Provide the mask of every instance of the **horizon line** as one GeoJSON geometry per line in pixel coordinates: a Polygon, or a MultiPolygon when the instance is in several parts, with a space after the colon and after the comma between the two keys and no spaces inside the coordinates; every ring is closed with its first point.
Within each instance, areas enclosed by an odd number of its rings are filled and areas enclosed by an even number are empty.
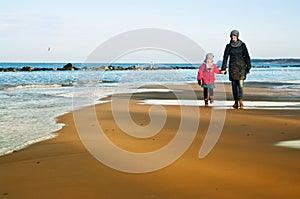
{"type": "MultiPolygon", "coordinates": [[[[61,64],[68,63],[77,63],[84,64],[82,63],[97,64],[111,64],[113,63],[97,62],[90,62],[72,61],[0,61],[0,63],[63,63],[61,64]]],[[[131,64],[135,63],[140,64],[187,64],[187,62],[155,62],[151,61],[149,62],[143,61],[139,62],[135,61],[131,61],[131,62],[126,61],[124,62],[113,62],[116,64],[131,64]]],[[[281,58],[251,58],[251,60],[286,60],[284,59],[291,60],[300,60],[300,58],[283,57],[281,58]]],[[[194,62],[189,64],[197,64],[202,63],[202,61],[200,62],[194,62]]],[[[221,61],[223,60],[217,60],[216,63],[221,61]]]]}

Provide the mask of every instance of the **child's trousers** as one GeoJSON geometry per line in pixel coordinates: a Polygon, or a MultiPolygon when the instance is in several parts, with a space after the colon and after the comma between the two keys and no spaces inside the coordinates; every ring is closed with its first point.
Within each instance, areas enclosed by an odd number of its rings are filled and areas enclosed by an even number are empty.
{"type": "Polygon", "coordinates": [[[208,99],[208,94],[211,98],[213,95],[213,88],[203,88],[203,93],[204,99],[208,99]]]}

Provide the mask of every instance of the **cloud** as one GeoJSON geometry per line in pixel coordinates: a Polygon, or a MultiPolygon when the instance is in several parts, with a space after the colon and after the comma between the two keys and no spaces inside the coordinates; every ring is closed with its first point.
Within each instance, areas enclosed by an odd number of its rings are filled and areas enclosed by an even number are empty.
{"type": "Polygon", "coordinates": [[[44,15],[29,15],[23,16],[25,15],[11,14],[3,14],[1,15],[0,16],[0,30],[3,31],[14,31],[18,30],[29,31],[47,31],[60,28],[64,24],[62,19],[56,16],[44,15]]]}
{"type": "Polygon", "coordinates": [[[0,15],[0,28],[14,27],[18,27],[23,26],[22,20],[18,17],[11,16],[7,15],[0,15]]]}

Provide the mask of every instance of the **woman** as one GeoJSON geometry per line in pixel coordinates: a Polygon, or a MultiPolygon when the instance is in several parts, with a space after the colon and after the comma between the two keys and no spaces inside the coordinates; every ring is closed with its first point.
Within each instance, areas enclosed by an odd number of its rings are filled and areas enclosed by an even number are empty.
{"type": "Polygon", "coordinates": [[[233,106],[234,108],[243,107],[243,83],[246,78],[246,74],[250,71],[251,67],[250,58],[246,45],[240,40],[239,39],[239,33],[237,30],[233,30],[230,34],[231,39],[229,44],[227,44],[224,53],[223,59],[222,66],[221,70],[225,72],[227,63],[229,56],[229,78],[232,84],[232,89],[233,97],[235,102],[233,106]]]}

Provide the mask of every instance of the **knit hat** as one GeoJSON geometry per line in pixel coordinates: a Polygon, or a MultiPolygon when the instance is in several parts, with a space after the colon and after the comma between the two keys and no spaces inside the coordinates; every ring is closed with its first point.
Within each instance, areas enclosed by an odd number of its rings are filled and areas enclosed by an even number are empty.
{"type": "Polygon", "coordinates": [[[239,37],[239,32],[236,30],[232,30],[230,34],[230,37],[235,36],[239,37]]]}
{"type": "Polygon", "coordinates": [[[211,59],[215,58],[214,57],[213,53],[208,53],[207,52],[206,57],[204,61],[206,64],[207,60],[211,59]]]}

